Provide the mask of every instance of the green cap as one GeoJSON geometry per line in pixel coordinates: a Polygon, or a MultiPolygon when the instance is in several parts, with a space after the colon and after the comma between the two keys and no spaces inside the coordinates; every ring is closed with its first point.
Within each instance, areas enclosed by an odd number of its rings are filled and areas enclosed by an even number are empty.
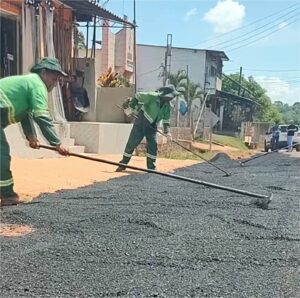
{"type": "Polygon", "coordinates": [[[163,87],[162,87],[158,89],[158,92],[160,92],[160,96],[162,97],[166,97],[173,98],[178,95],[181,94],[175,89],[174,85],[168,85],[163,87]]]}
{"type": "Polygon", "coordinates": [[[63,76],[68,76],[67,73],[63,72],[63,71],[58,60],[56,58],[44,57],[41,61],[32,67],[30,71],[31,72],[35,73],[41,70],[41,69],[45,69],[57,72],[61,74],[63,76]]]}

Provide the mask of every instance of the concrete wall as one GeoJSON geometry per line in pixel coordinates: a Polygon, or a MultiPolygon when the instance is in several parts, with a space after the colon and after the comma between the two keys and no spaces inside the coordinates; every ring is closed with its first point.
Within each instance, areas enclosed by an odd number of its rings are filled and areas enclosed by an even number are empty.
{"type": "Polygon", "coordinates": [[[259,147],[263,148],[264,147],[264,143],[266,132],[271,128],[272,124],[267,122],[242,122],[241,125],[241,129],[240,138],[245,142],[250,144],[254,144],[259,147]]]}
{"type": "MultiPolygon", "coordinates": [[[[91,60],[93,60],[95,71],[95,81],[98,79],[101,74],[101,70],[102,68],[101,63],[102,55],[101,53],[102,49],[96,49],[95,52],[95,59],[93,58],[94,59],[89,58],[91,55],[91,49],[89,49],[87,58],[88,57],[87,61],[89,64],[91,60]]],[[[86,49],[79,49],[78,52],[79,59],[80,63],[79,61],[80,66],[84,68],[84,70],[87,66],[85,64],[86,49]],[[85,59],[82,59],[83,58],[85,59]]]]}
{"type": "Polygon", "coordinates": [[[101,87],[97,88],[96,111],[96,121],[101,122],[124,123],[125,119],[123,111],[116,107],[116,105],[122,105],[127,96],[133,96],[133,90],[130,88],[117,88],[101,87]]]}
{"type": "MultiPolygon", "coordinates": [[[[158,76],[163,69],[159,67],[164,63],[165,52],[166,48],[163,46],[139,45],[137,47],[137,91],[152,91],[163,85],[163,81],[158,76]]],[[[200,50],[180,48],[172,48],[171,69],[171,73],[177,73],[178,70],[186,70],[188,64],[189,72],[189,76],[190,80],[196,83],[199,83],[202,88],[204,87],[205,77],[205,70],[206,50],[200,50]]]]}
{"type": "Polygon", "coordinates": [[[123,124],[111,123],[85,122],[70,122],[71,127],[70,130],[71,137],[76,138],[76,145],[84,145],[86,150],[85,151],[86,153],[109,154],[122,154],[125,148],[130,132],[132,128],[132,124],[128,124],[122,123],[123,124]]]}
{"type": "MultiPolygon", "coordinates": [[[[89,96],[90,102],[90,109],[83,117],[84,121],[98,122],[106,122],[123,123],[125,122],[124,113],[114,106],[117,104],[122,105],[127,96],[133,96],[133,90],[125,87],[117,88],[102,87],[98,87],[96,82],[99,74],[101,73],[96,74],[96,68],[99,72],[101,61],[93,59],[77,58],[77,62],[78,68],[84,70],[85,74],[84,86],[87,90],[89,96]]],[[[97,55],[96,58],[100,58],[100,51],[98,54],[96,50],[97,55]]],[[[83,52],[80,54],[83,55],[83,52]]]]}
{"type": "Polygon", "coordinates": [[[105,71],[110,67],[112,67],[113,72],[115,68],[115,34],[111,32],[109,27],[109,23],[107,20],[103,20],[103,25],[108,25],[102,27],[102,53],[101,51],[102,56],[101,61],[102,59],[101,72],[102,73],[105,71]]]}
{"type": "MultiPolygon", "coordinates": [[[[28,146],[28,143],[23,134],[20,124],[15,124],[8,126],[5,130],[6,137],[8,142],[10,146],[10,151],[12,156],[16,156],[22,158],[34,159],[35,158],[46,158],[61,157],[60,155],[54,152],[47,150],[43,149],[37,150],[33,149],[28,146]]],[[[70,128],[68,123],[63,134],[59,125],[55,125],[56,130],[61,138],[64,145],[67,146],[73,146],[72,140],[68,138],[70,128]],[[62,138],[64,134],[65,138],[62,138]]],[[[49,144],[45,139],[37,126],[35,125],[37,136],[41,144],[49,144]]]]}

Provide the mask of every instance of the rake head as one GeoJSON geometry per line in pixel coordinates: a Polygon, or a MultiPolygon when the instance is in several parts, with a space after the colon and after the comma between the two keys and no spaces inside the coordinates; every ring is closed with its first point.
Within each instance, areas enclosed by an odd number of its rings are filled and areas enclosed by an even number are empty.
{"type": "Polygon", "coordinates": [[[273,198],[273,194],[270,194],[268,197],[264,198],[256,198],[256,199],[252,201],[252,204],[256,205],[256,206],[265,210],[267,210],[269,206],[269,205],[273,198]]]}
{"type": "Polygon", "coordinates": [[[222,176],[224,177],[230,177],[231,175],[231,173],[226,173],[226,174],[222,176]]]}

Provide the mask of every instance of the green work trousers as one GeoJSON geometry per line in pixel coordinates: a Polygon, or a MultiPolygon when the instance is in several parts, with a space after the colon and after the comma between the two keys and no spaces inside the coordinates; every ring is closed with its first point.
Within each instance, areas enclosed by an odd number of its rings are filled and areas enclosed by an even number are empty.
{"type": "Polygon", "coordinates": [[[10,166],[11,160],[9,144],[8,143],[5,134],[4,130],[1,126],[0,141],[1,162],[0,181],[0,191],[1,197],[9,197],[14,195],[15,194],[13,190],[13,181],[12,174],[10,170],[10,166]]]}
{"type": "Polygon", "coordinates": [[[122,159],[120,163],[124,164],[128,164],[132,156],[134,150],[140,143],[144,137],[146,137],[147,147],[147,168],[155,170],[156,168],[157,143],[156,136],[156,131],[157,127],[156,123],[150,124],[148,120],[144,116],[142,111],[138,114],[138,118],[135,121],[128,140],[122,159]]]}

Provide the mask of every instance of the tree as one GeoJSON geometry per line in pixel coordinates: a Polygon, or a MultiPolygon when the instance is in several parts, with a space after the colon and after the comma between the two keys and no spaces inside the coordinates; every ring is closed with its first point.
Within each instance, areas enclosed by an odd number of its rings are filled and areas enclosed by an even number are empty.
{"type": "Polygon", "coordinates": [[[203,95],[203,92],[199,84],[192,82],[188,81],[188,79],[185,71],[184,70],[180,70],[175,74],[170,74],[168,78],[169,79],[169,83],[174,85],[177,91],[179,91],[184,97],[184,98],[188,104],[188,106],[191,106],[192,101],[196,99],[201,99],[203,95]]]}
{"type": "Polygon", "coordinates": [[[296,102],[292,105],[291,106],[286,103],[282,103],[281,101],[277,101],[273,103],[273,107],[280,113],[281,117],[281,122],[282,124],[286,124],[290,122],[292,120],[296,123],[300,124],[300,102],[296,102]]]}
{"type": "Polygon", "coordinates": [[[74,43],[76,48],[79,49],[86,49],[85,40],[85,38],[83,32],[79,31],[78,28],[75,28],[74,39],[74,43]]]}
{"type": "Polygon", "coordinates": [[[251,75],[246,79],[243,75],[241,78],[241,86],[239,86],[239,74],[237,73],[235,74],[231,74],[223,79],[222,86],[222,90],[233,94],[238,95],[238,91],[240,88],[240,95],[244,97],[248,98],[258,103],[260,105],[256,109],[255,115],[259,121],[263,121],[270,122],[281,121],[281,117],[278,111],[272,104],[271,99],[267,96],[266,91],[251,75]]]}
{"type": "MultiPolygon", "coordinates": [[[[192,104],[194,100],[199,99],[201,103],[203,97],[203,93],[204,93],[200,86],[200,84],[189,81],[185,71],[183,70],[179,70],[178,72],[174,74],[170,74],[168,78],[169,83],[174,85],[177,91],[179,91],[182,95],[187,104],[187,126],[191,126],[191,112],[192,104]]],[[[177,120],[177,116],[176,119],[176,125],[178,125],[177,120]]],[[[179,108],[177,106],[176,113],[178,113],[177,109],[179,108]]]]}
{"type": "Polygon", "coordinates": [[[188,121],[188,126],[192,125],[191,124],[192,106],[193,101],[198,99],[200,102],[201,103],[203,101],[204,91],[201,89],[200,84],[197,84],[193,82],[189,82],[187,86],[186,87],[186,91],[184,94],[185,100],[187,101],[188,107],[187,105],[188,121]]]}
{"type": "Polygon", "coordinates": [[[178,90],[182,90],[182,86],[183,88],[185,87],[187,83],[187,79],[186,72],[183,70],[179,70],[177,73],[173,74],[169,74],[168,79],[169,84],[173,84],[177,91],[178,90]]]}

